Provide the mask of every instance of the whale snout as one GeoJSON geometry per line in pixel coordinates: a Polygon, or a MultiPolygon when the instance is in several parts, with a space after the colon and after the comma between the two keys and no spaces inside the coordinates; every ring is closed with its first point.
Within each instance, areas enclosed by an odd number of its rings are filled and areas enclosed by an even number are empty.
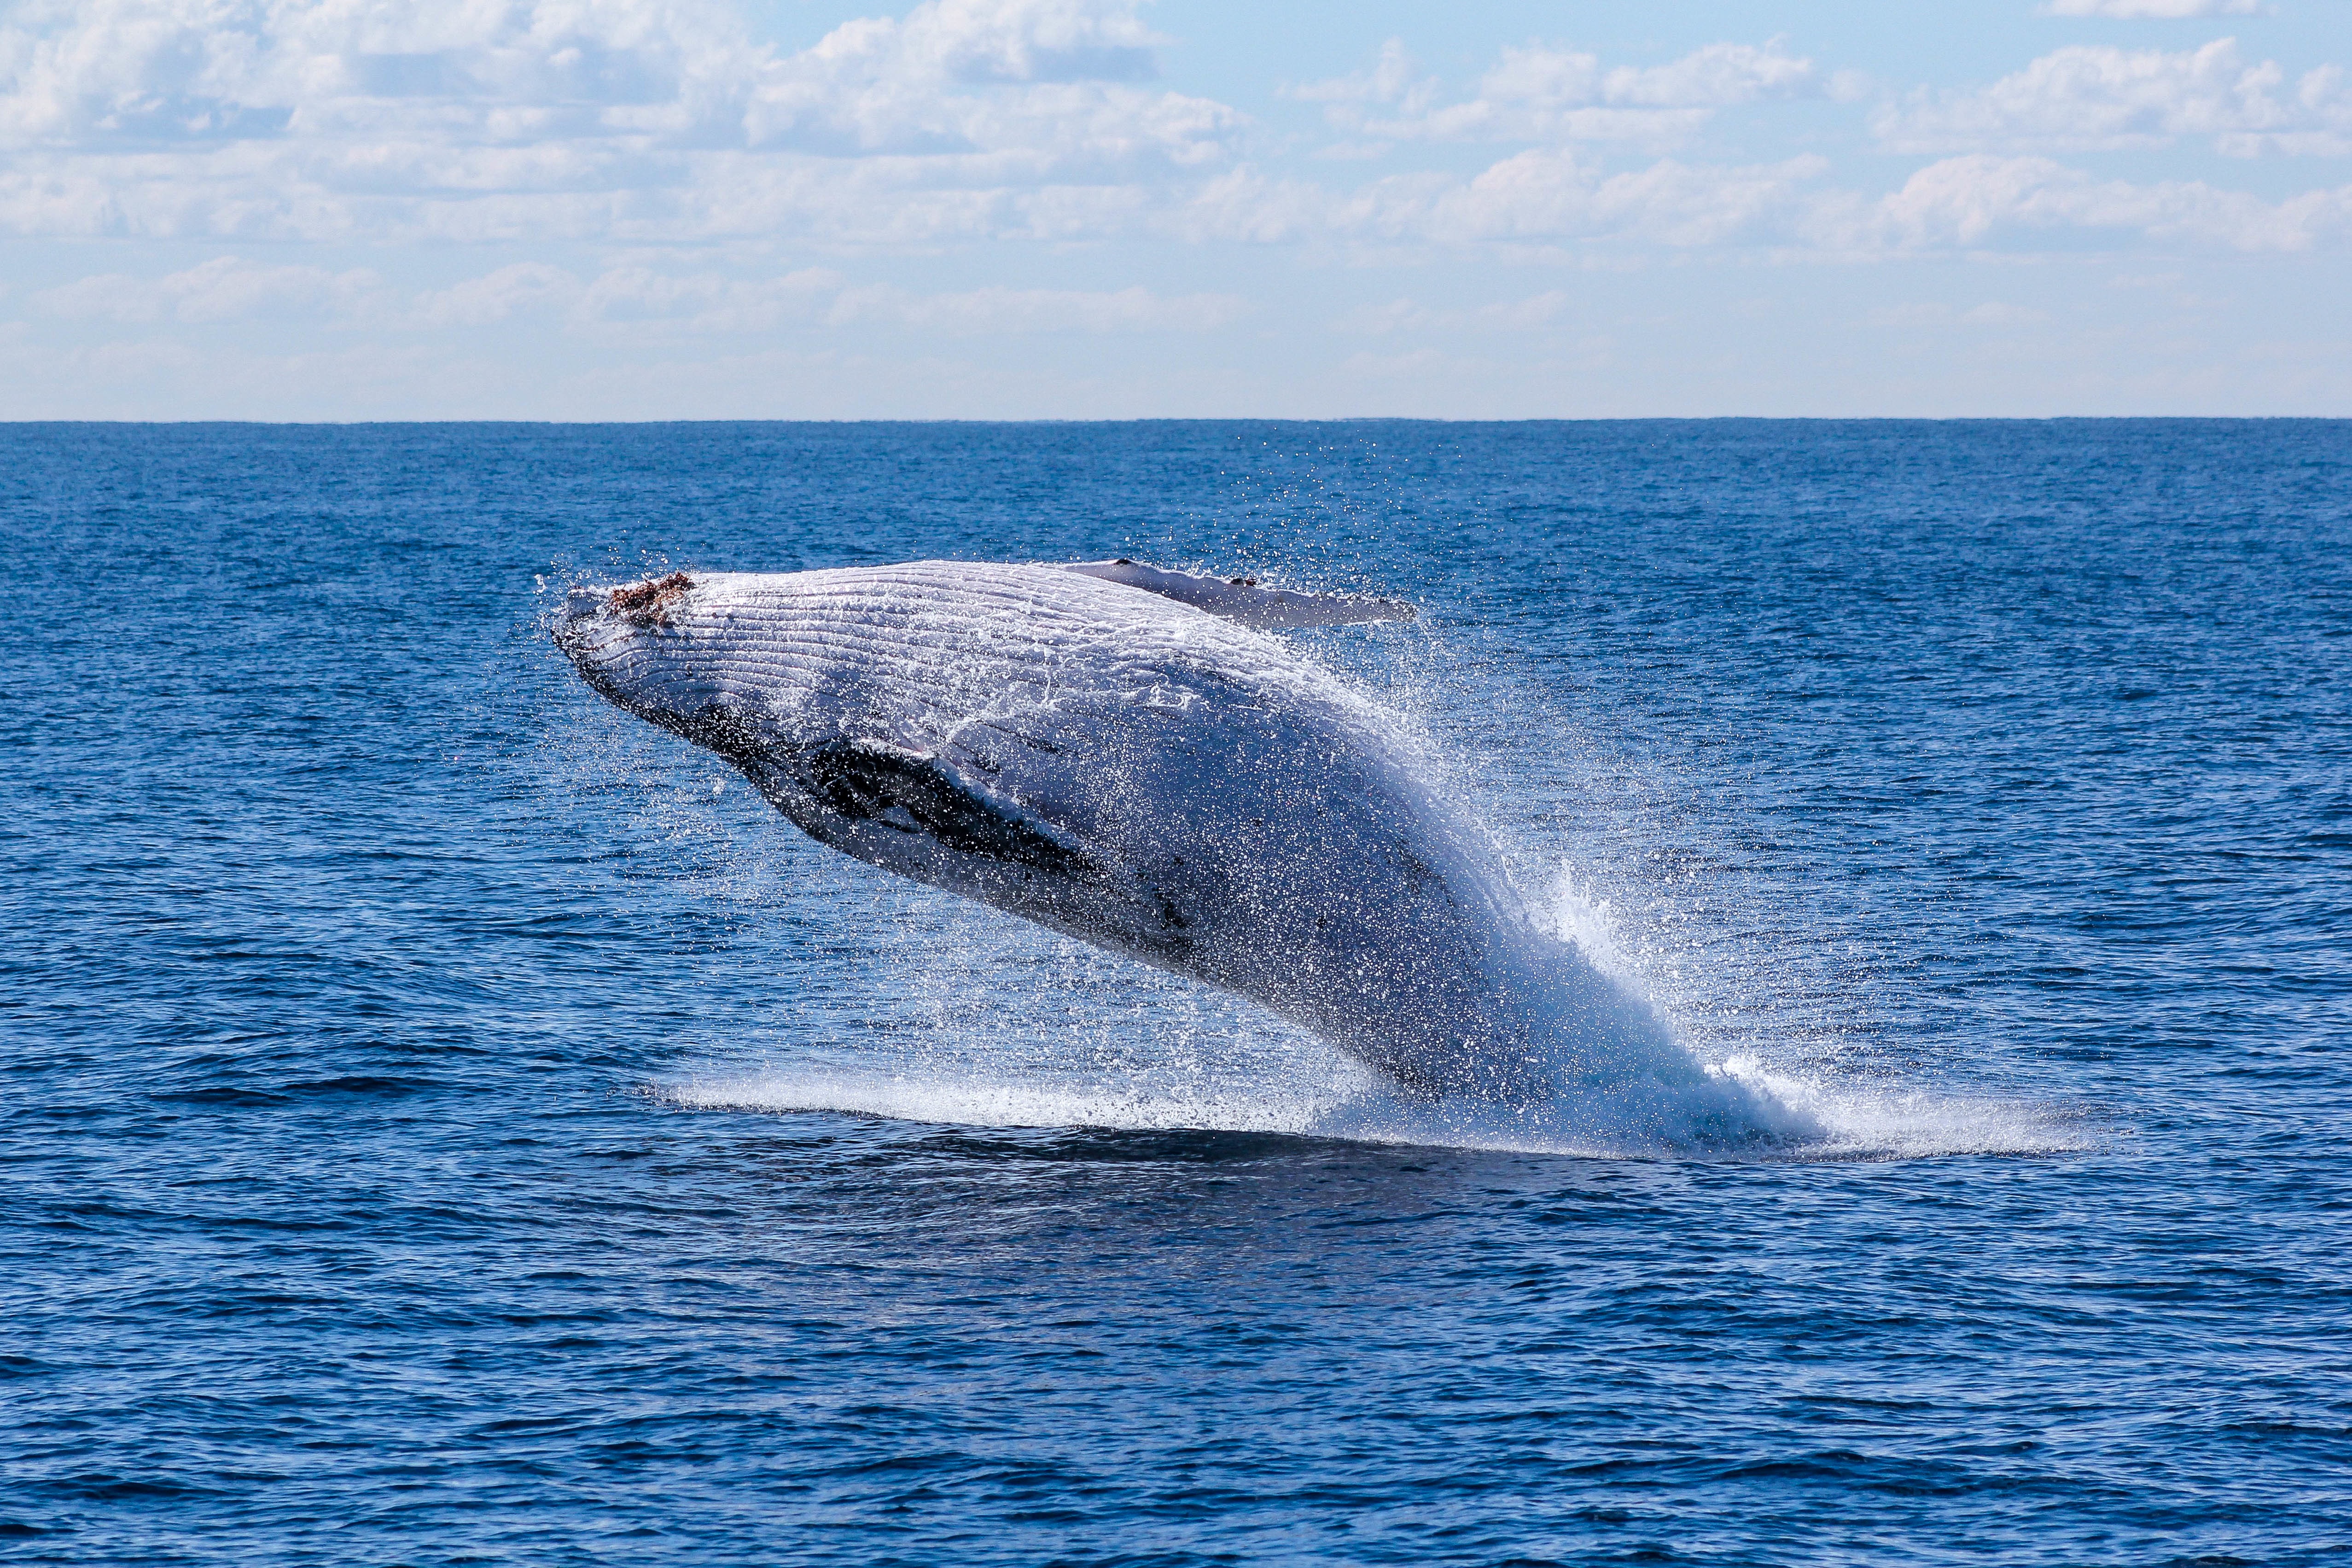
{"type": "Polygon", "coordinates": [[[609,588],[583,585],[571,589],[555,618],[552,632],[554,642],[586,674],[625,640],[629,628],[611,614],[609,588]]]}
{"type": "Polygon", "coordinates": [[[628,710],[660,721],[665,667],[673,661],[663,657],[662,642],[676,626],[675,613],[695,584],[683,571],[621,584],[579,584],[570,589],[554,621],[552,638],[593,688],[628,710]]]}
{"type": "Polygon", "coordinates": [[[606,591],[577,585],[569,592],[554,617],[551,631],[556,645],[585,671],[590,657],[605,637],[599,635],[604,618],[606,591]]]}

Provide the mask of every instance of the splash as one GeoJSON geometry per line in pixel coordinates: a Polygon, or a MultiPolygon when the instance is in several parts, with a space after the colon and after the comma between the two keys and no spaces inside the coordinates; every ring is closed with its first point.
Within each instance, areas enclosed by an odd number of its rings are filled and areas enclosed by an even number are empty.
{"type": "Polygon", "coordinates": [[[1969,1093],[1927,1086],[1874,1064],[1852,1012],[1858,1004],[1811,977],[1790,979],[1792,953],[1751,929],[1752,920],[1717,903],[1713,920],[1690,920],[1688,910],[1654,895],[1642,909],[1602,892],[1587,868],[1562,862],[1533,906],[1541,930],[1583,954],[1625,993],[1664,1020],[1676,1044],[1713,1081],[1748,1095],[1758,1121],[1781,1135],[1776,1156],[1822,1159],[1921,1158],[1939,1155],[2064,1153],[2094,1147],[2101,1135],[2090,1120],[2077,1111],[1994,1093],[1969,1093]]]}
{"type": "MultiPolygon", "coordinates": [[[[832,913],[856,925],[842,945],[892,952],[901,960],[888,990],[877,994],[870,968],[821,987],[835,997],[856,991],[863,1005],[824,1013],[820,1039],[794,1033],[770,1039],[763,1061],[719,1049],[650,1088],[674,1103],[700,1110],[842,1114],[951,1126],[1216,1131],[1597,1158],[1842,1161],[2060,1153],[2095,1146],[2101,1132],[2081,1115],[2007,1097],[1936,1089],[1869,1067],[1832,1028],[1803,1026],[1805,1000],[1770,996],[1759,963],[1725,970],[1633,921],[1640,910],[1598,893],[1589,878],[1562,868],[1529,910],[1542,936],[1579,953],[1637,1005],[1665,1020],[1672,1044],[1602,1065],[1581,1088],[1514,1104],[1432,1101],[1407,1093],[1327,1044],[1234,997],[910,885],[894,882],[885,908],[868,900],[832,913]],[[1746,1009],[1725,1006],[1715,988],[1744,984],[1746,1009]]],[[[828,872],[837,897],[871,879],[853,863],[816,852],[797,875],[763,882],[779,906],[799,908],[828,872]]],[[[690,785],[645,807],[667,834],[709,793],[690,785]]],[[[1555,1045],[1572,1053],[1572,1031],[1555,1045]]]]}
{"type": "MultiPolygon", "coordinates": [[[[2083,1118],[1999,1096],[1955,1094],[1799,1058],[1771,1067],[1757,1053],[1709,1058],[1702,1036],[1678,1026],[1664,1079],[1645,1096],[1623,1066],[1606,1088],[1512,1104],[1430,1101],[1409,1094],[1322,1041],[1231,996],[919,889],[897,884],[889,910],[856,935],[906,960],[887,994],[864,994],[867,1010],[829,1014],[823,1038],[772,1037],[760,1060],[719,1049],[649,1088],[673,1103],[699,1110],[839,1114],[950,1126],[1214,1131],[1593,1158],[1837,1161],[2061,1152],[2092,1147],[2099,1134],[2083,1118]]],[[[1632,993],[1672,1017],[1691,990],[1660,991],[1637,957],[1650,951],[1622,929],[1623,911],[1562,879],[1540,912],[1632,993]]],[[[809,868],[862,875],[837,858],[819,857],[809,868]]],[[[826,990],[872,986],[870,972],[826,990]]]]}
{"type": "Polygon", "coordinates": [[[1918,1089],[1834,1087],[1761,1073],[1750,1064],[1735,1062],[1716,1070],[1804,1124],[1808,1135],[1761,1139],[1752,1133],[1709,1142],[1659,1140],[1607,1119],[1580,1121],[1556,1104],[1451,1105],[1412,1100],[1380,1083],[1346,1079],[1260,1083],[1244,1088],[1076,1080],[1056,1075],[843,1065],[713,1066],[652,1086],[663,1099],[693,1109],[782,1113],[824,1112],[942,1125],[1012,1128],[1083,1128],[1139,1131],[1202,1131],[1592,1158],[1702,1158],[1741,1161],[1840,1161],[2065,1152],[2093,1147],[2096,1135],[2080,1121],[2019,1102],[1937,1095],[1918,1089]]]}

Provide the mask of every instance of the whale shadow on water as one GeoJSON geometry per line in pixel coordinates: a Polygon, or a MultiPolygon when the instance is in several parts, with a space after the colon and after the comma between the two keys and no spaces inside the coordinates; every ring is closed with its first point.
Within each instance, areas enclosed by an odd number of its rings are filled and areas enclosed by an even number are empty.
{"type": "Polygon", "coordinates": [[[554,635],[591,685],[619,705],[720,755],[813,838],[856,858],[1253,1002],[1354,1059],[1292,1051],[1277,1070],[1239,1082],[1026,1070],[987,1060],[802,1061],[785,1068],[696,1074],[664,1089],[683,1105],[838,1111],[965,1125],[1173,1128],[1582,1154],[1767,1159],[2060,1147],[2074,1142],[2045,1119],[1852,1089],[1838,1094],[1741,1058],[1703,1063],[1650,998],[1517,894],[1480,828],[1435,782],[1436,763],[1396,716],[1265,630],[1398,616],[1403,606],[1192,578],[1122,563],[1068,568],[932,564],[765,576],[673,574],[640,584],[573,589],[554,635]]]}

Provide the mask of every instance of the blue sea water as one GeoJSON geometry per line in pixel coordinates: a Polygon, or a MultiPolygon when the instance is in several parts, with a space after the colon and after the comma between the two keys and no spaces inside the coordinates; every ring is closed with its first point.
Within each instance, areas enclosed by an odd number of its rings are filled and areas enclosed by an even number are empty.
{"type": "Polygon", "coordinates": [[[0,1559],[30,1563],[2326,1564],[2352,1551],[2352,424],[2223,422],[0,427],[0,1559]],[[1504,1122],[1415,1142],[1360,1068],[1237,1002],[876,872],[805,841],[719,763],[598,701],[548,644],[544,617],[580,574],[1118,555],[1410,597],[1420,623],[1298,635],[1427,736],[1533,900],[1672,1018],[1691,1050],[1782,1084],[1832,1135],[1773,1152],[1520,1144],[1504,1122]]]}

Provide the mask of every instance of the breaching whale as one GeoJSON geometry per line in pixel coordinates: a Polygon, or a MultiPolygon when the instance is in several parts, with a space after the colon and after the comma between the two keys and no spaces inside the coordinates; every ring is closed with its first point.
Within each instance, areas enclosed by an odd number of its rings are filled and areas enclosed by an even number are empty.
{"type": "Polygon", "coordinates": [[[721,755],[809,836],[858,859],[1252,999],[1417,1090],[1433,1095],[1517,1100],[1571,1089],[1717,1101],[1696,1060],[1672,1043],[1656,1016],[1564,942],[1539,931],[1496,867],[1483,835],[1431,784],[1427,768],[1383,710],[1269,630],[1411,616],[1401,603],[1261,587],[1121,562],[1052,565],[929,563],[772,574],[698,572],[571,593],[554,637],[592,687],[629,711],[721,755]]]}

